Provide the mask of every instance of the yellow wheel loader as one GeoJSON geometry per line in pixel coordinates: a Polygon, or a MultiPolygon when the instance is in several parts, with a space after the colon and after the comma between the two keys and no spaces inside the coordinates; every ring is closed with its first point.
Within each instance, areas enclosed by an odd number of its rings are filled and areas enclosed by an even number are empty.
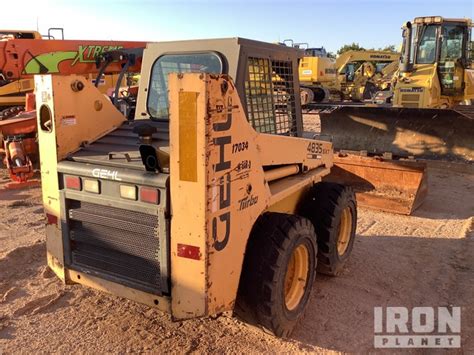
{"type": "Polygon", "coordinates": [[[237,38],[148,44],[144,52],[134,121],[130,121],[95,87],[81,76],[40,75],[35,77],[43,201],[47,220],[46,232],[48,265],[65,284],[79,283],[168,312],[176,319],[208,316],[236,310],[257,320],[259,324],[279,336],[288,336],[299,320],[309,299],[317,271],[332,275],[340,273],[348,259],[354,244],[357,216],[357,204],[351,187],[325,181],[333,166],[333,149],[329,141],[303,134],[298,75],[298,51],[292,48],[237,38]]]}
{"type": "Polygon", "coordinates": [[[472,64],[471,19],[450,19],[437,16],[435,17],[420,17],[403,25],[403,56],[393,88],[393,98],[387,99],[386,93],[381,93],[381,105],[343,105],[335,106],[320,112],[322,132],[332,136],[334,147],[338,150],[361,151],[377,154],[389,154],[403,158],[409,157],[425,159],[444,160],[472,163],[474,158],[474,110],[472,105],[474,97],[474,71],[472,64]]]}

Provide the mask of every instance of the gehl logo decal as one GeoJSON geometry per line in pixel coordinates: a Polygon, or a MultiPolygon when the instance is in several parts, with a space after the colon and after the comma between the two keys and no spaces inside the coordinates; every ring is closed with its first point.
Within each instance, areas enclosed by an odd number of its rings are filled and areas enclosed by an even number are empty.
{"type": "Polygon", "coordinates": [[[122,180],[118,175],[118,171],[105,169],[96,168],[92,170],[92,173],[93,177],[103,179],[113,180],[118,181],[122,181],[122,180]]]}
{"type": "MultiPolygon", "coordinates": [[[[219,185],[219,212],[221,212],[219,216],[213,218],[212,225],[212,234],[215,249],[219,251],[224,249],[228,243],[230,235],[231,215],[231,211],[223,212],[222,211],[230,206],[231,202],[231,171],[230,171],[220,178],[219,185]],[[217,231],[218,223],[225,223],[225,234],[223,238],[219,238],[217,231]]],[[[214,165],[215,172],[225,171],[231,169],[231,164],[230,160],[226,160],[225,151],[225,146],[232,143],[230,134],[212,139],[214,144],[219,147],[219,162],[214,165]]],[[[214,131],[219,132],[226,132],[231,128],[232,122],[232,99],[229,95],[227,102],[227,121],[213,124],[214,131]]]]}

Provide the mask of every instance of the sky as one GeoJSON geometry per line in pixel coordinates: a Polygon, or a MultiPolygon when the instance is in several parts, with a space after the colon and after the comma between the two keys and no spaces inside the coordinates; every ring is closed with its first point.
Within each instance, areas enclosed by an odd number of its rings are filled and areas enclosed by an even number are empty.
{"type": "Polygon", "coordinates": [[[242,37],[270,42],[292,39],[296,42],[305,42],[314,47],[324,46],[328,51],[336,52],[342,45],[355,42],[366,48],[377,48],[393,45],[399,46],[401,42],[401,24],[418,16],[438,16],[464,18],[474,18],[474,0],[333,0],[258,0],[252,1],[218,0],[78,0],[74,1],[58,0],[8,0],[8,13],[15,15],[2,16],[1,27],[5,29],[39,29],[42,34],[46,34],[49,27],[63,27],[66,39],[160,41],[206,38],[233,37],[242,37]]]}

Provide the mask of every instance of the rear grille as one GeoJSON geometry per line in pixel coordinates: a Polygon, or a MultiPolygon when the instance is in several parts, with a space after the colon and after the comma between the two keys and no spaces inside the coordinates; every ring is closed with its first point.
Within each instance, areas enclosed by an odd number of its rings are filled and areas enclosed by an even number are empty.
{"type": "Polygon", "coordinates": [[[101,277],[149,292],[161,293],[162,289],[160,266],[160,245],[158,237],[158,216],[112,207],[68,199],[69,236],[71,243],[71,266],[91,272],[99,274],[101,277]]]}

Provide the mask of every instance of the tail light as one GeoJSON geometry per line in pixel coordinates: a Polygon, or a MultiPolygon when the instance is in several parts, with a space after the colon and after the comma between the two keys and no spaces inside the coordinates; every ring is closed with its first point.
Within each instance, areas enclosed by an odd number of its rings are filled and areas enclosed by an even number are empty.
{"type": "Polygon", "coordinates": [[[99,181],[95,180],[88,179],[84,179],[83,184],[84,186],[84,190],[91,193],[99,194],[100,192],[100,188],[99,181]]]}
{"type": "Polygon", "coordinates": [[[201,256],[200,249],[198,246],[195,246],[177,243],[177,256],[196,260],[200,260],[201,256]]]}
{"type": "Polygon", "coordinates": [[[137,197],[136,186],[130,185],[120,185],[120,196],[123,198],[133,200],[137,200],[137,197]]]}
{"type": "Polygon", "coordinates": [[[52,225],[52,224],[57,225],[58,225],[58,217],[52,214],[48,213],[46,213],[47,223],[47,224],[52,225]]]}
{"type": "Polygon", "coordinates": [[[153,204],[159,204],[160,200],[160,192],[159,190],[155,188],[141,187],[140,190],[140,201],[153,204]]]}
{"type": "Polygon", "coordinates": [[[68,189],[79,190],[81,190],[81,180],[79,177],[75,176],[66,176],[65,179],[65,184],[68,189]]]}

